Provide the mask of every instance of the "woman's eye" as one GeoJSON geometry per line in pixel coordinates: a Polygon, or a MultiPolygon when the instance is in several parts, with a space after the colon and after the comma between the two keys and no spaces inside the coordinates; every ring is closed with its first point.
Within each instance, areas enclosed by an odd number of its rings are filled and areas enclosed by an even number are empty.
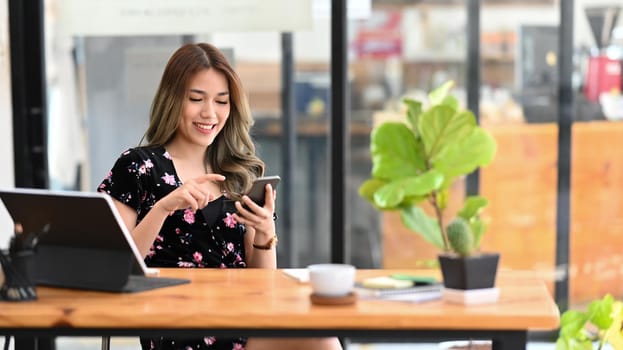
{"type": "Polygon", "coordinates": [[[228,101],[215,101],[219,104],[225,105],[228,104],[228,101]]]}
{"type": "Polygon", "coordinates": [[[190,101],[195,102],[200,102],[203,100],[200,98],[196,98],[190,97],[190,99],[189,97],[190,101]]]}

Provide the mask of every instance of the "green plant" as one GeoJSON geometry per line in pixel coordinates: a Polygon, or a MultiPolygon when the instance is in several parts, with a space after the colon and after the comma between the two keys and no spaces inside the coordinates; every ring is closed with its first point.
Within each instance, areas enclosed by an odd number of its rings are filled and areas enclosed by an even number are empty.
{"type": "Polygon", "coordinates": [[[496,145],[494,138],[486,131],[478,125],[472,111],[459,109],[458,100],[448,92],[454,86],[454,81],[449,81],[428,94],[428,107],[424,109],[424,103],[411,99],[404,99],[407,110],[405,123],[395,122],[384,122],[373,130],[371,134],[372,176],[359,187],[359,194],[381,210],[400,210],[402,221],[406,227],[422,235],[426,240],[445,252],[454,251],[462,255],[469,255],[479,249],[481,238],[486,229],[486,224],[480,217],[481,210],[488,204],[488,200],[481,196],[470,196],[465,199],[463,208],[456,214],[470,227],[463,232],[471,236],[466,242],[472,241],[468,246],[463,245],[460,252],[453,248],[449,241],[446,228],[443,221],[443,215],[448,203],[450,186],[459,178],[491,162],[495,155],[496,145]],[[431,203],[435,215],[429,216],[420,205],[424,202],[431,203]]]}
{"type": "Polygon", "coordinates": [[[596,348],[601,349],[607,345],[614,349],[623,349],[623,301],[615,300],[609,293],[601,299],[593,301],[588,306],[587,311],[569,310],[565,311],[561,317],[561,324],[558,338],[556,342],[556,350],[587,350],[596,348]]]}

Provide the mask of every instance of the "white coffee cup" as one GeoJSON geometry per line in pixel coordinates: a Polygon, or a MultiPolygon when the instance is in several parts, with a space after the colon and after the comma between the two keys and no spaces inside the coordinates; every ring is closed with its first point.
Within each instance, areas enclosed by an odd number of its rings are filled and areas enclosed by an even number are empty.
{"type": "Polygon", "coordinates": [[[346,264],[340,264],[327,263],[323,264],[314,264],[307,267],[309,274],[311,287],[314,294],[319,296],[338,297],[348,295],[354,288],[356,268],[352,265],[346,264]]]}

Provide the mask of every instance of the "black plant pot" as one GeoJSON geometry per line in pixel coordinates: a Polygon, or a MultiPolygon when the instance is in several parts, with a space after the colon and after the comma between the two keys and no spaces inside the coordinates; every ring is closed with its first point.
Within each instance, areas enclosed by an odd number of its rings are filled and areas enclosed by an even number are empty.
{"type": "Polygon", "coordinates": [[[473,289],[494,288],[499,258],[499,253],[484,253],[482,254],[466,257],[462,257],[451,255],[439,255],[438,258],[440,264],[443,280],[444,287],[454,289],[466,290],[473,289]]]}

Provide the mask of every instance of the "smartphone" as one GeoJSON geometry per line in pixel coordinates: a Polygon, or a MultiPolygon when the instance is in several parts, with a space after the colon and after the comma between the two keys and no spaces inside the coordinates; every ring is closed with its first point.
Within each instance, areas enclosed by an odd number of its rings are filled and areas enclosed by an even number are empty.
{"type": "MultiPolygon", "coordinates": [[[[271,184],[272,188],[276,189],[280,181],[280,176],[267,176],[258,178],[254,181],[250,190],[247,194],[250,198],[260,206],[264,206],[265,188],[266,183],[271,184]]],[[[233,213],[237,212],[234,200],[226,199],[222,203],[222,207],[217,206],[216,201],[211,202],[205,207],[201,209],[204,217],[209,226],[213,225],[220,212],[228,212],[233,213]]],[[[242,205],[248,209],[244,204],[242,205]]]]}
{"type": "Polygon", "coordinates": [[[267,176],[258,178],[254,181],[252,186],[247,195],[257,204],[263,208],[265,201],[265,188],[266,184],[270,184],[273,190],[276,189],[280,181],[280,177],[277,175],[267,176]]]}

